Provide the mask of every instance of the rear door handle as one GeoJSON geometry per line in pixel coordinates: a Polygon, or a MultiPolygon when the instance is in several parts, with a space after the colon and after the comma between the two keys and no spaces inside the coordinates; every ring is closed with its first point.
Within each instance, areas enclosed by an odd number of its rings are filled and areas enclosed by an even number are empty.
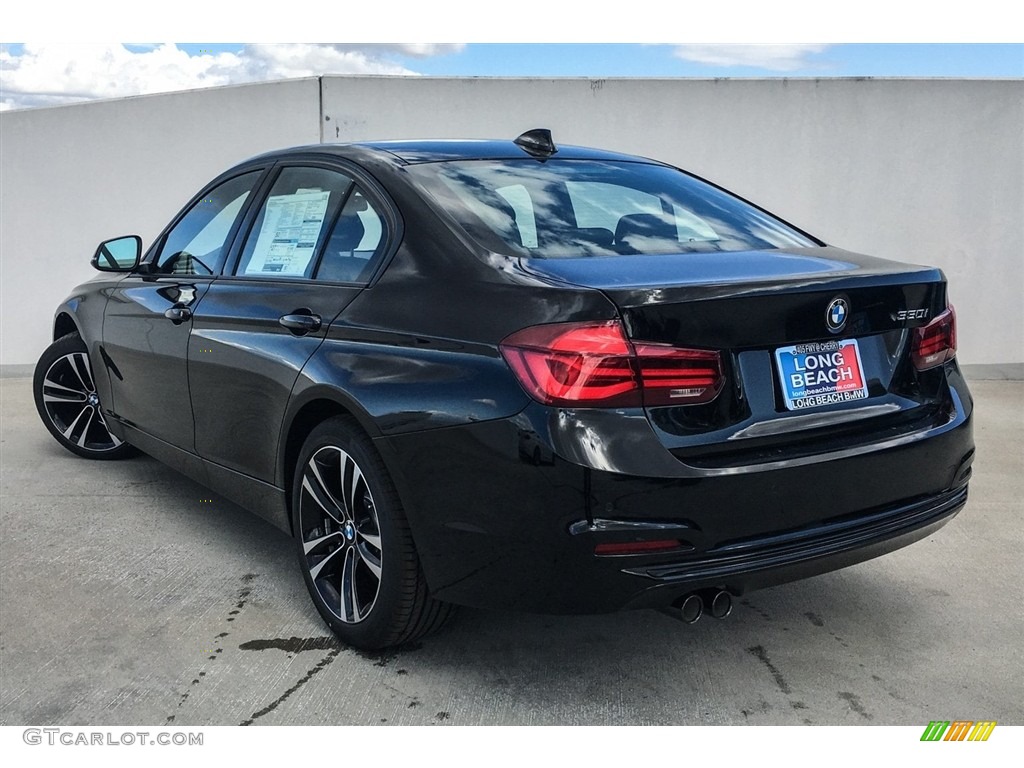
{"type": "Polygon", "coordinates": [[[192,317],[191,311],[186,307],[182,307],[174,306],[164,311],[164,316],[176,325],[180,324],[188,320],[192,317]]]}
{"type": "Polygon", "coordinates": [[[319,330],[322,324],[321,316],[312,314],[288,314],[279,318],[279,324],[297,335],[301,335],[319,330]]]}

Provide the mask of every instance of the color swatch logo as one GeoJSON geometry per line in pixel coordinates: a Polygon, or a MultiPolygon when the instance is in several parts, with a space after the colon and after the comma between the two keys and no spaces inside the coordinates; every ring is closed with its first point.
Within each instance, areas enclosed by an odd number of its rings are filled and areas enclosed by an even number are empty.
{"type": "Polygon", "coordinates": [[[996,725],[996,721],[931,721],[926,728],[920,740],[925,741],[987,741],[996,725]]]}

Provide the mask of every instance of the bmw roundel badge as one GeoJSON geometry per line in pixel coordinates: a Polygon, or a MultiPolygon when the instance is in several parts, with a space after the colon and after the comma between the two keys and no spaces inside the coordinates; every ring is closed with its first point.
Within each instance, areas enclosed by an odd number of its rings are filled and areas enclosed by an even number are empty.
{"type": "Polygon", "coordinates": [[[849,314],[849,305],[846,299],[838,297],[832,300],[828,306],[826,312],[826,324],[830,332],[835,333],[839,333],[845,328],[849,314]]]}

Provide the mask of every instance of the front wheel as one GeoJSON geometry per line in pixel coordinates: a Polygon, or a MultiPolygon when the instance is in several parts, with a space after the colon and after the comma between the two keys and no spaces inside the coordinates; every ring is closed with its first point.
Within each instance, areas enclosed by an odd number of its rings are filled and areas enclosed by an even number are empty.
{"type": "Polygon", "coordinates": [[[430,598],[408,524],[396,491],[384,464],[369,440],[352,420],[337,416],[319,425],[308,437],[301,452],[295,474],[292,495],[294,528],[299,560],[308,590],[321,616],[344,643],[367,651],[403,644],[438,629],[452,613],[452,606],[430,598]]]}
{"type": "Polygon", "coordinates": [[[102,411],[86,347],[78,333],[71,333],[55,341],[44,351],[36,365],[33,381],[34,400],[45,427],[64,448],[80,456],[92,459],[120,459],[136,455],[139,451],[112,434],[108,429],[102,411]]]}

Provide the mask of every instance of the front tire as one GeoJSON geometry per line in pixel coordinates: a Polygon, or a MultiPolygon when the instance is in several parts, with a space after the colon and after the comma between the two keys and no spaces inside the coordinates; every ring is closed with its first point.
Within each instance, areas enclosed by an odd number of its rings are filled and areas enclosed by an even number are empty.
{"type": "Polygon", "coordinates": [[[453,607],[430,598],[411,534],[396,490],[378,453],[354,421],[336,416],[317,426],[306,440],[299,457],[292,488],[293,520],[299,560],[308,590],[320,615],[345,644],[365,650],[375,650],[407,643],[439,628],[451,614],[453,607]]]}
{"type": "Polygon", "coordinates": [[[42,354],[35,368],[33,380],[34,398],[38,413],[49,432],[66,449],[84,458],[106,460],[127,458],[138,453],[137,449],[119,439],[108,430],[95,384],[86,346],[76,331],[53,342],[42,354]]]}

